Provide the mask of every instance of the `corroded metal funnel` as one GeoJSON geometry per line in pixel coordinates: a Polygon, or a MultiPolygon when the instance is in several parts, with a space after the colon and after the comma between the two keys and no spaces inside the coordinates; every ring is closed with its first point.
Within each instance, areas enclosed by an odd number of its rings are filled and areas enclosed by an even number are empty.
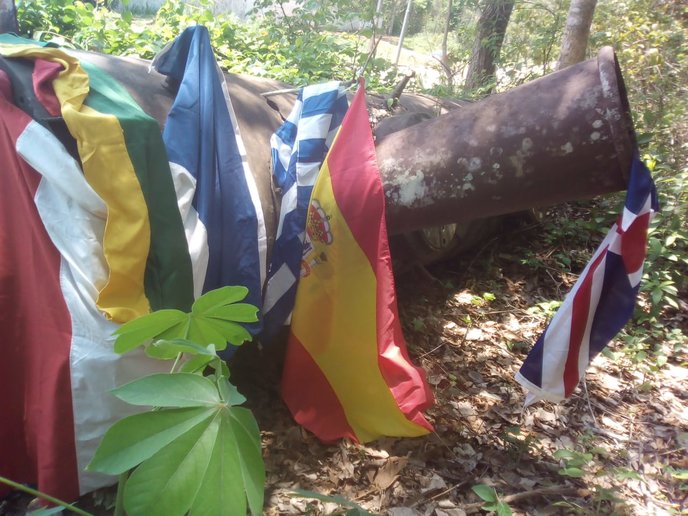
{"type": "Polygon", "coordinates": [[[429,121],[423,122],[387,136],[376,149],[387,199],[387,220],[390,233],[406,232],[410,230],[513,212],[528,208],[587,198],[625,189],[635,140],[628,102],[621,72],[612,47],[603,47],[597,57],[525,84],[508,92],[492,96],[429,121]]]}

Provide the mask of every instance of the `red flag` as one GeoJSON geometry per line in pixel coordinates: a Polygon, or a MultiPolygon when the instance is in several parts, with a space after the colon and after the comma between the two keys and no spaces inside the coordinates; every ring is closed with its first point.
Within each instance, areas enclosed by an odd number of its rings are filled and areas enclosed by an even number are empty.
{"type": "Polygon", "coordinates": [[[367,112],[364,88],[361,84],[324,163],[314,188],[309,209],[304,257],[293,317],[282,385],[284,399],[296,420],[325,442],[347,437],[364,443],[382,436],[419,436],[433,430],[421,412],[433,402],[423,371],[410,363],[400,326],[386,230],[384,195],[375,156],[374,145],[367,112]]]}

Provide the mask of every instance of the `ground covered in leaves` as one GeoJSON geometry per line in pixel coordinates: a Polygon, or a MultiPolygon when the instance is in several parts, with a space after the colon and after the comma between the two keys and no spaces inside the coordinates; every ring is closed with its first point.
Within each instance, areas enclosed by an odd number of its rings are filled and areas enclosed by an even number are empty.
{"type": "MultiPolygon", "coordinates": [[[[583,384],[567,402],[557,405],[541,402],[523,410],[524,394],[513,377],[554,310],[552,300],[562,300],[576,278],[580,271],[596,242],[582,247],[578,237],[570,240],[563,229],[555,238],[545,235],[541,222],[515,226],[466,255],[437,266],[409,271],[397,279],[400,311],[411,357],[426,370],[437,401],[427,413],[437,432],[420,439],[383,439],[364,446],[347,442],[326,446],[294,424],[278,398],[276,388],[263,384],[263,395],[249,395],[263,432],[267,476],[266,514],[329,514],[343,509],[335,500],[320,500],[292,495],[298,489],[344,498],[370,512],[397,516],[416,515],[455,516],[483,511],[484,503],[471,488],[482,483],[493,488],[505,514],[507,504],[515,514],[567,514],[574,513],[661,514],[688,511],[688,406],[686,352],[673,342],[655,342],[653,350],[634,349],[620,339],[594,361],[583,384]]],[[[663,315],[663,322],[687,333],[688,307],[684,304],[680,310],[663,315]]]]}
{"type": "MultiPolygon", "coordinates": [[[[487,507],[501,514],[688,514],[688,354],[677,339],[658,340],[658,334],[636,322],[593,362],[586,380],[569,400],[559,405],[542,402],[523,409],[524,393],[513,377],[528,352],[601,238],[581,231],[581,222],[566,223],[589,214],[584,207],[562,206],[549,215],[557,220],[552,224],[511,218],[502,232],[459,257],[431,267],[410,267],[397,277],[400,313],[411,357],[426,370],[436,401],[427,414],[436,432],[417,439],[383,439],[363,446],[348,442],[325,446],[294,423],[278,394],[279,360],[275,348],[236,360],[233,376],[249,399],[262,430],[267,477],[265,514],[293,514],[374,513],[395,516],[431,515],[450,516],[486,512],[487,507]],[[320,499],[298,495],[300,489],[316,494],[320,499]],[[483,485],[477,490],[492,503],[480,499],[473,488],[483,485]]],[[[679,309],[663,313],[657,323],[674,330],[674,335],[688,335],[688,305],[681,302],[679,309]]],[[[83,497],[78,505],[99,514],[108,514],[114,498],[114,488],[83,497]]],[[[643,298],[639,307],[649,307],[643,298]]]]}

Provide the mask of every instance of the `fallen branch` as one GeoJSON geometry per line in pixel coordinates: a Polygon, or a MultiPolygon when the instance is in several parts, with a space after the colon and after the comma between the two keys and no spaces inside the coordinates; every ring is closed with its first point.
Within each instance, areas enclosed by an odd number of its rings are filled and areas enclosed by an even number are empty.
{"type": "MultiPolygon", "coordinates": [[[[579,495],[579,488],[564,486],[551,486],[513,494],[500,497],[498,501],[505,503],[513,503],[536,497],[559,496],[575,496],[579,495]]],[[[484,501],[468,504],[462,507],[465,511],[478,509],[484,505],[484,501]]]]}
{"type": "Polygon", "coordinates": [[[446,62],[441,58],[436,56],[437,55],[433,55],[431,56],[435,61],[436,59],[443,69],[444,72],[448,82],[450,85],[456,72],[453,72],[446,62]]]}
{"type": "Polygon", "coordinates": [[[391,107],[395,106],[398,102],[400,97],[407,85],[411,78],[415,77],[415,71],[411,71],[410,73],[406,75],[398,82],[393,91],[391,96],[388,100],[392,100],[391,107]]]}
{"type": "Polygon", "coordinates": [[[463,481],[455,485],[449,487],[441,491],[426,499],[421,499],[409,505],[409,508],[413,509],[414,508],[422,503],[428,503],[440,498],[441,498],[460,487],[466,485],[469,481],[463,481]]]}
{"type": "MultiPolygon", "coordinates": [[[[451,492],[465,485],[470,481],[466,480],[462,480],[462,481],[441,491],[438,493],[433,494],[429,492],[422,494],[414,501],[407,506],[412,509],[422,504],[430,502],[442,497],[451,492]],[[431,495],[429,497],[426,495],[431,495]]],[[[486,466],[479,475],[480,478],[484,475],[488,468],[486,466]]],[[[439,439],[439,436],[436,432],[435,434],[439,439]]]]}

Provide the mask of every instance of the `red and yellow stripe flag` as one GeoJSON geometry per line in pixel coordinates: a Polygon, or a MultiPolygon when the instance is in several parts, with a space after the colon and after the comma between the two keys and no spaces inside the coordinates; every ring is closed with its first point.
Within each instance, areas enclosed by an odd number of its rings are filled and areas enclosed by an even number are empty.
{"type": "Polygon", "coordinates": [[[313,191],[309,208],[304,258],[293,317],[282,383],[283,397],[296,421],[326,442],[346,437],[362,443],[384,436],[421,436],[433,430],[421,412],[433,402],[423,371],[410,362],[399,322],[385,220],[385,202],[367,111],[364,86],[362,81],[322,167],[313,191]]]}

